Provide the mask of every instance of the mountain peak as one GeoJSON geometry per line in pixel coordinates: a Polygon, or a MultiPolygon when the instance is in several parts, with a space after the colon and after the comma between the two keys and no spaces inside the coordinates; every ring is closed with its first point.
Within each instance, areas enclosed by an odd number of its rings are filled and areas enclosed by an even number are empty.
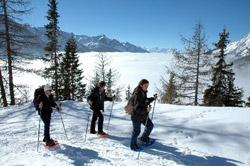
{"type": "MultiPolygon", "coordinates": [[[[78,52],[88,52],[92,51],[99,52],[139,52],[143,53],[148,51],[138,46],[126,42],[126,44],[115,39],[112,39],[108,38],[105,34],[101,34],[103,35],[93,36],[94,37],[83,35],[74,35],[74,37],[77,43],[78,48],[78,52]]],[[[38,36],[36,40],[36,42],[40,45],[34,48],[30,48],[30,52],[34,55],[38,56],[42,56],[45,55],[45,51],[43,49],[46,44],[48,40],[45,34],[47,30],[43,27],[29,27],[28,30],[29,32],[38,36]]],[[[60,30],[60,34],[58,38],[58,43],[60,46],[59,51],[64,51],[64,48],[68,40],[72,35],[72,33],[65,32],[60,30]]]]}

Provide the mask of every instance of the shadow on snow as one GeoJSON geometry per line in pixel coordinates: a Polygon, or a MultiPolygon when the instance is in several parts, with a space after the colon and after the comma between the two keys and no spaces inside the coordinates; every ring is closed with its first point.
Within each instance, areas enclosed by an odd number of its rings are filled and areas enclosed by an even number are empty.
{"type": "MultiPolygon", "coordinates": [[[[165,158],[163,159],[171,160],[179,164],[189,165],[196,166],[237,166],[237,165],[233,163],[241,163],[242,165],[242,162],[227,158],[216,156],[206,156],[204,157],[198,156],[191,154],[184,154],[176,147],[165,145],[161,143],[157,140],[155,144],[149,147],[143,147],[143,151],[141,153],[141,159],[144,152],[155,156],[165,158]]],[[[130,138],[121,137],[113,136],[109,136],[109,138],[118,141],[129,148],[130,142],[130,138]]]]}
{"type": "Polygon", "coordinates": [[[92,162],[89,160],[95,159],[93,160],[108,161],[107,159],[102,158],[98,156],[98,152],[88,149],[83,149],[79,147],[74,147],[69,145],[63,144],[61,144],[59,145],[63,147],[63,149],[57,149],[57,152],[62,154],[64,155],[73,161],[73,163],[72,164],[76,166],[81,166],[85,163],[87,163],[92,162]]]}

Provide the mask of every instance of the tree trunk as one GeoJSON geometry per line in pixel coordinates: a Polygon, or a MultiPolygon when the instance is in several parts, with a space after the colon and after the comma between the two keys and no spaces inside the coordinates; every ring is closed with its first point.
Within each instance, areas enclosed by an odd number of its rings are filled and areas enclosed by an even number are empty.
{"type": "Polygon", "coordinates": [[[9,26],[7,11],[6,4],[6,0],[3,0],[4,16],[5,28],[6,42],[6,46],[8,59],[8,63],[9,79],[9,87],[11,100],[10,105],[15,105],[14,87],[13,79],[12,66],[12,61],[11,52],[10,43],[9,26]]]}
{"type": "Polygon", "coordinates": [[[198,53],[197,57],[198,55],[197,59],[198,57],[197,62],[196,74],[196,78],[195,93],[195,100],[194,105],[197,106],[198,104],[198,95],[199,91],[198,93],[199,82],[200,68],[200,58],[201,54],[200,56],[201,52],[201,45],[199,41],[198,45],[198,49],[197,52],[198,50],[197,55],[198,53]]]}
{"type": "Polygon", "coordinates": [[[7,107],[8,105],[7,101],[6,96],[4,85],[1,71],[1,67],[0,69],[0,80],[1,94],[3,101],[4,107],[7,107]]]}
{"type": "Polygon", "coordinates": [[[54,59],[55,63],[55,99],[58,100],[58,95],[59,97],[58,90],[58,64],[57,55],[57,51],[56,50],[54,51],[55,57],[54,59]]]}

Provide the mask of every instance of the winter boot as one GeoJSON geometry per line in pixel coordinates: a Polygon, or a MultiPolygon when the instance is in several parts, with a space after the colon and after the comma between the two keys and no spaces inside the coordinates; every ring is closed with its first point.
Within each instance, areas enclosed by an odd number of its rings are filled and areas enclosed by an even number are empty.
{"type": "Polygon", "coordinates": [[[102,132],[98,131],[98,135],[106,135],[106,133],[102,131],[100,131],[102,132]]]}
{"type": "Polygon", "coordinates": [[[130,146],[131,150],[138,151],[142,150],[141,149],[137,144],[132,145],[130,146]]]}
{"type": "Polygon", "coordinates": [[[95,131],[90,131],[90,134],[97,134],[97,132],[95,131]]]}
{"type": "Polygon", "coordinates": [[[47,146],[51,146],[55,145],[54,141],[53,140],[50,140],[46,141],[46,143],[47,146]]]}
{"type": "Polygon", "coordinates": [[[148,144],[152,144],[152,139],[148,137],[147,138],[141,137],[140,140],[145,143],[148,144]]]}
{"type": "Polygon", "coordinates": [[[49,138],[50,139],[43,138],[43,142],[51,141],[55,141],[53,139],[49,138]]]}

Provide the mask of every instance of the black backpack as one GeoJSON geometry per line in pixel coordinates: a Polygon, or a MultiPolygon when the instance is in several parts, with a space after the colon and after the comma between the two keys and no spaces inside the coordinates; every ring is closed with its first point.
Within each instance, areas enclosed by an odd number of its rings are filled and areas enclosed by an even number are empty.
{"type": "Polygon", "coordinates": [[[34,97],[33,102],[35,104],[38,97],[38,96],[44,92],[44,88],[37,88],[34,93],[34,97]]]}

